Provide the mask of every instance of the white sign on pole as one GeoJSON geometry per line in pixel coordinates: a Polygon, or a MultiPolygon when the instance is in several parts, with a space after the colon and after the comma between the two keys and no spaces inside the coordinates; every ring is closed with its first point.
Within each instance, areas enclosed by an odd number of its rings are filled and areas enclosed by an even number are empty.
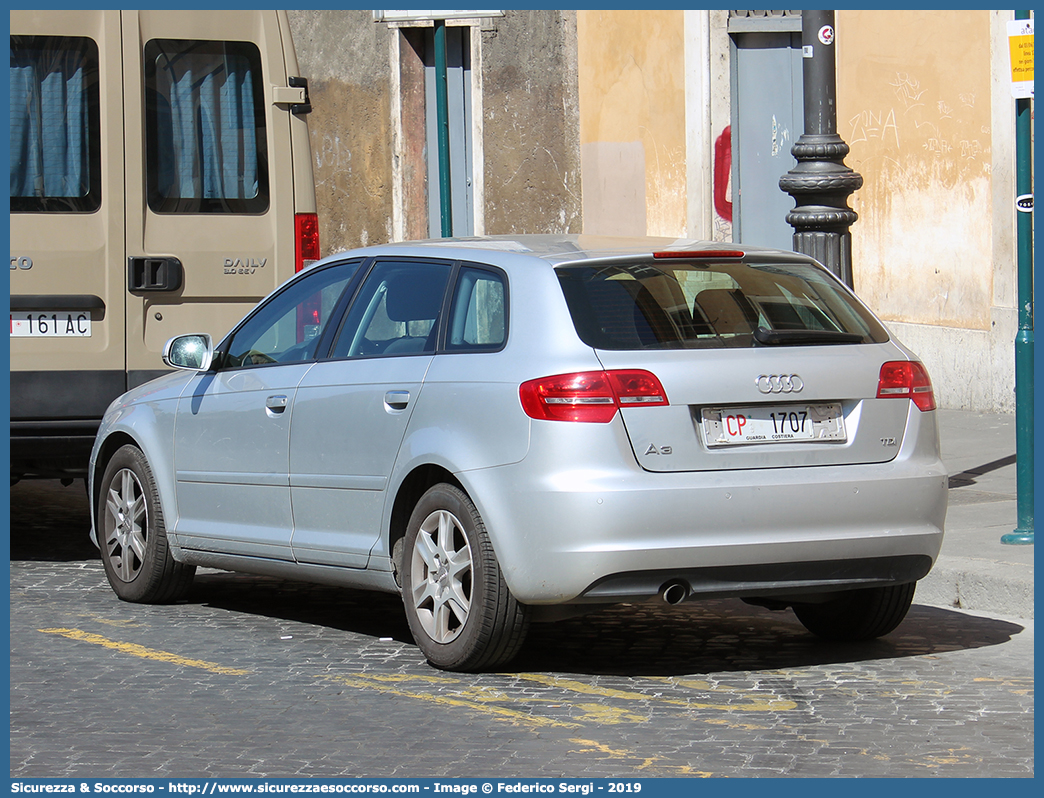
{"type": "Polygon", "coordinates": [[[1013,97],[1017,99],[1033,99],[1034,55],[1033,18],[1011,20],[1007,22],[1007,29],[1009,45],[1011,72],[1011,89],[1013,97]]]}

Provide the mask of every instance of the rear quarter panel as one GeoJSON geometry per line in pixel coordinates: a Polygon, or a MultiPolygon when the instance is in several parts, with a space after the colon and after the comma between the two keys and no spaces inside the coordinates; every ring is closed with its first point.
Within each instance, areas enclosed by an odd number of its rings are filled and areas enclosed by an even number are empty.
{"type": "Polygon", "coordinates": [[[398,478],[424,461],[439,464],[455,473],[518,462],[526,456],[529,444],[529,419],[522,410],[517,389],[526,380],[559,373],[601,368],[593,349],[579,341],[553,268],[533,258],[507,255],[493,264],[505,269],[508,276],[508,336],[504,348],[495,352],[454,352],[437,354],[429,368],[419,400],[402,443],[396,466],[398,478]]]}
{"type": "MultiPolygon", "coordinates": [[[[468,473],[521,462],[529,451],[531,421],[521,408],[518,388],[525,380],[561,373],[601,368],[593,349],[579,341],[555,274],[549,264],[530,258],[509,255],[494,262],[508,274],[508,336],[504,349],[494,352],[457,352],[436,354],[426,375],[424,385],[398,453],[386,502],[383,529],[388,531],[393,500],[404,479],[418,467],[429,464],[439,465],[457,476],[482,514],[485,498],[472,484],[468,473]]],[[[499,546],[495,530],[489,530],[495,551],[499,546]]]]}

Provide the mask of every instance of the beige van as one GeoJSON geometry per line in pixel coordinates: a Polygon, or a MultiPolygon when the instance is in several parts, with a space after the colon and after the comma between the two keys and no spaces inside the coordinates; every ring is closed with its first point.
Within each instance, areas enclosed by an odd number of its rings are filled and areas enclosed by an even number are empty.
{"type": "Polygon", "coordinates": [[[279,283],[319,257],[315,198],[306,117],[310,109],[306,81],[299,74],[285,11],[26,11],[10,11],[11,54],[10,343],[11,477],[84,477],[93,438],[104,410],[117,395],[162,373],[161,348],[172,335],[205,330],[218,338],[279,283]]]}

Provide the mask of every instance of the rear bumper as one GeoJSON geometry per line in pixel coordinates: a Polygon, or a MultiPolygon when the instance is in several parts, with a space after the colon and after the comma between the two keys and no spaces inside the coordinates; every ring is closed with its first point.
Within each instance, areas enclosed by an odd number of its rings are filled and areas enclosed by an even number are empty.
{"type": "Polygon", "coordinates": [[[13,479],[29,476],[51,478],[82,477],[86,475],[92,445],[103,414],[111,401],[126,390],[126,372],[100,370],[96,371],[12,371],[10,376],[11,470],[13,479]]]}
{"type": "Polygon", "coordinates": [[[541,458],[537,431],[528,457],[518,464],[459,474],[482,515],[510,589],[525,604],[557,604],[638,600],[658,594],[667,583],[680,580],[690,586],[689,596],[756,596],[798,594],[920,579],[929,571],[941,548],[947,501],[947,472],[931,434],[905,447],[890,463],[706,472],[650,473],[626,462],[593,434],[585,451],[583,440],[559,438],[574,450],[584,451],[590,467],[563,469],[561,463],[577,461],[549,446],[541,458]]]}
{"type": "Polygon", "coordinates": [[[808,596],[812,594],[877,585],[913,582],[925,577],[932,565],[932,559],[925,555],[913,555],[753,565],[676,568],[615,574],[602,578],[585,590],[577,599],[578,603],[609,603],[644,600],[651,596],[669,594],[671,603],[690,598],[707,598],[739,596],[782,599],[808,596]]]}

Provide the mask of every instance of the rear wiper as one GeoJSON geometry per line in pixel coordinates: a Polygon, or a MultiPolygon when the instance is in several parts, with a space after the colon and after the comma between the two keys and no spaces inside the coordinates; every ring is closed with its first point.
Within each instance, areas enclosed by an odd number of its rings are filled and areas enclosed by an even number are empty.
{"type": "Polygon", "coordinates": [[[809,345],[832,344],[848,344],[861,343],[865,340],[862,334],[830,330],[771,330],[760,325],[754,332],[753,336],[757,343],[764,345],[809,345]]]}

